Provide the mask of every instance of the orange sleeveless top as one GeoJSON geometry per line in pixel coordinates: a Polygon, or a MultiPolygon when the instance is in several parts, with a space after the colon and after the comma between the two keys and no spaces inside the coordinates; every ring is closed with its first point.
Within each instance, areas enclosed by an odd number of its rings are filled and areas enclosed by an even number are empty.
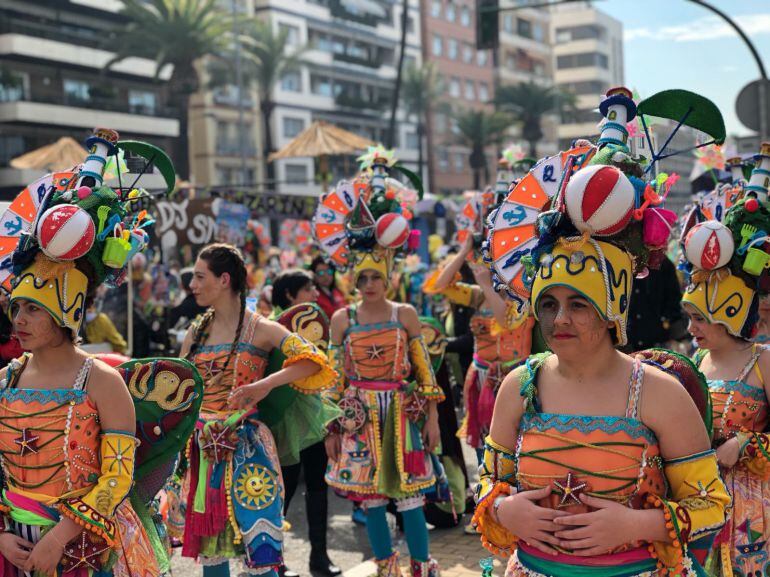
{"type": "Polygon", "coordinates": [[[398,319],[398,306],[392,305],[391,319],[383,323],[358,324],[355,306],[348,307],[349,315],[349,325],[344,337],[345,357],[345,371],[349,381],[373,381],[399,383],[407,379],[411,371],[411,367],[408,356],[408,333],[398,319]]]}
{"type": "Polygon", "coordinates": [[[658,441],[654,434],[638,417],[639,404],[644,374],[644,366],[639,360],[635,360],[629,388],[629,396],[625,417],[540,413],[533,388],[537,369],[531,365],[532,356],[526,365],[530,373],[522,386],[522,394],[530,399],[531,410],[522,416],[517,446],[517,481],[521,490],[541,488],[551,484],[554,490],[550,496],[541,502],[542,506],[580,513],[589,509],[576,498],[581,493],[615,501],[635,509],[641,509],[647,494],[666,496],[667,486],[658,441]]]}
{"type": "Polygon", "coordinates": [[[532,322],[526,322],[519,328],[512,330],[502,330],[496,335],[492,335],[492,328],[495,321],[493,313],[484,309],[473,314],[470,323],[471,332],[474,336],[475,357],[487,363],[499,362],[503,363],[521,360],[527,357],[531,351],[531,336],[532,322]]]}
{"type": "MultiPolygon", "coordinates": [[[[2,381],[0,395],[0,451],[5,478],[9,489],[40,501],[49,503],[64,497],[82,494],[96,483],[100,474],[99,454],[101,429],[97,410],[84,388],[94,360],[89,357],[84,363],[73,387],[49,390],[13,388],[13,377],[2,381]]],[[[25,355],[21,365],[14,369],[19,375],[28,359],[25,355]]]]}
{"type": "Polygon", "coordinates": [[[192,360],[204,380],[204,396],[200,413],[216,413],[232,412],[227,403],[230,393],[234,388],[257,381],[263,377],[268,363],[269,353],[251,344],[261,316],[253,312],[245,322],[240,339],[233,354],[230,356],[231,344],[202,345],[195,351],[192,360]]]}

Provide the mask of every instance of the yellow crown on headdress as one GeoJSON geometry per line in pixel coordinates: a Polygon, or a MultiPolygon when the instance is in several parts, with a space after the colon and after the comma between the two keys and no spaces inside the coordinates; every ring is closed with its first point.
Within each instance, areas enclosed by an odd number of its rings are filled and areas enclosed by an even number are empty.
{"type": "Polygon", "coordinates": [[[582,242],[578,239],[558,242],[551,252],[542,257],[532,286],[531,299],[536,319],[539,300],[548,289],[557,286],[563,286],[573,289],[588,299],[603,319],[614,323],[619,347],[627,343],[626,330],[629,300],[633,277],[633,262],[629,253],[609,243],[588,238],[582,242]]]}
{"type": "Polygon", "coordinates": [[[388,284],[391,275],[393,261],[392,254],[387,249],[375,249],[371,251],[352,251],[354,284],[358,282],[358,279],[361,273],[366,270],[373,270],[379,272],[388,284]]]}
{"type": "Polygon", "coordinates": [[[20,299],[34,302],[46,309],[60,326],[71,329],[76,335],[79,331],[85,314],[85,301],[88,282],[87,277],[70,262],[64,263],[57,263],[40,254],[33,263],[14,279],[14,287],[11,294],[10,303],[20,299]]]}
{"type": "Polygon", "coordinates": [[[682,301],[692,306],[710,322],[724,325],[732,336],[741,337],[742,330],[748,318],[752,302],[756,293],[752,288],[748,287],[742,279],[733,274],[725,267],[712,273],[705,279],[693,283],[686,288],[682,301]]]}

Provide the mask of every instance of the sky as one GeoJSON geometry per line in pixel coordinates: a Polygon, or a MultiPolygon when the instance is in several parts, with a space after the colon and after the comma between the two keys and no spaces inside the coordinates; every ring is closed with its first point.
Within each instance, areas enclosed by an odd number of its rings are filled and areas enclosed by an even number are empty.
{"type": "MultiPolygon", "coordinates": [[[[714,101],[722,112],[728,134],[743,135],[754,133],[741,123],[735,112],[735,101],[741,89],[748,83],[760,77],[759,70],[748,48],[734,30],[719,17],[706,9],[687,0],[598,0],[594,6],[621,21],[624,27],[625,53],[625,81],[627,86],[638,91],[642,98],[664,89],[681,88],[696,92],[714,101]]],[[[709,0],[710,4],[725,12],[738,23],[754,44],[770,76],[770,0],[709,0]]]]}

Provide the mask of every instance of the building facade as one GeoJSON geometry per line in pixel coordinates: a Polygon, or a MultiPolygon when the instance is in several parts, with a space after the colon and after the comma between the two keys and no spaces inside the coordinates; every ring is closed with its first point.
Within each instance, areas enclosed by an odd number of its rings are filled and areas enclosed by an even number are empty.
{"type": "Polygon", "coordinates": [[[23,187],[44,173],[11,168],[9,164],[14,157],[54,142],[63,136],[71,136],[82,142],[97,125],[116,129],[123,139],[142,139],[171,152],[180,130],[176,112],[167,108],[164,81],[170,74],[169,70],[162,71],[159,82],[155,77],[155,61],[131,57],[105,71],[103,67],[115,55],[102,44],[110,30],[123,24],[118,12],[122,4],[114,0],[60,0],[53,11],[50,1],[4,0],[0,5],[0,196],[11,199],[23,187]]]}
{"type": "Polygon", "coordinates": [[[623,40],[623,28],[621,23],[587,3],[579,2],[552,7],[550,24],[553,41],[553,62],[555,83],[560,90],[573,92],[577,96],[575,110],[565,115],[565,121],[561,122],[558,129],[559,146],[563,149],[568,147],[574,139],[599,136],[598,124],[601,119],[598,109],[599,99],[609,88],[624,85],[623,40]]]}
{"type": "MultiPolygon", "coordinates": [[[[323,120],[364,136],[376,142],[386,142],[394,87],[397,70],[401,32],[401,3],[356,0],[256,0],[259,17],[269,18],[274,27],[287,30],[295,45],[304,45],[308,47],[301,70],[285,75],[276,88],[274,95],[276,106],[272,119],[275,147],[280,149],[315,120],[323,120]]],[[[321,186],[313,182],[316,172],[313,158],[282,159],[276,163],[276,176],[280,191],[295,194],[320,193],[321,186]]],[[[416,169],[418,150],[416,126],[399,107],[393,145],[397,150],[397,156],[408,168],[416,169]]],[[[421,40],[419,0],[410,0],[404,66],[419,65],[421,40]]],[[[349,177],[356,171],[355,157],[331,159],[332,180],[349,177]]]]}
{"type": "MultiPolygon", "coordinates": [[[[472,0],[425,0],[423,4],[423,61],[432,63],[438,73],[445,95],[440,101],[431,103],[429,114],[427,136],[428,163],[432,192],[442,195],[458,194],[473,188],[473,172],[470,166],[470,149],[459,142],[459,133],[450,110],[459,111],[465,109],[493,111],[494,74],[492,50],[476,50],[476,22],[475,5],[472,0]]],[[[494,179],[495,169],[494,149],[489,147],[486,152],[487,173],[494,179]]]]}

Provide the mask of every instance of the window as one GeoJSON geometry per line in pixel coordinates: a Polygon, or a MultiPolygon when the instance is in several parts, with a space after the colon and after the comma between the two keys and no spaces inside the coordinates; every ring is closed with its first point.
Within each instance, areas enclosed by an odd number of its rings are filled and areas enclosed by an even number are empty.
{"type": "Polygon", "coordinates": [[[455,172],[462,172],[464,169],[464,153],[460,152],[455,152],[453,156],[454,156],[454,168],[455,172]]]}
{"type": "Polygon", "coordinates": [[[302,92],[301,80],[300,72],[293,71],[293,72],[285,72],[281,79],[281,89],[288,92],[302,92]]]}
{"type": "Polygon", "coordinates": [[[514,30],[514,20],[513,15],[509,14],[505,14],[503,21],[503,28],[505,32],[512,34],[514,30]]]}
{"type": "Polygon", "coordinates": [[[155,93],[151,91],[133,90],[129,90],[128,94],[129,108],[130,112],[137,114],[154,115],[157,108],[157,98],[155,93]]]}
{"type": "Polygon", "coordinates": [[[463,44],[463,62],[467,63],[469,64],[473,62],[473,47],[469,44],[463,44]]]}
{"type": "Polygon", "coordinates": [[[488,52],[486,51],[478,51],[477,54],[477,61],[479,66],[486,66],[488,59],[488,52]]]}
{"type": "Polygon", "coordinates": [[[88,82],[77,80],[65,79],[63,85],[65,97],[65,102],[70,104],[75,103],[86,103],[90,101],[90,86],[88,82]]]}
{"type": "Polygon", "coordinates": [[[562,84],[558,86],[565,91],[572,92],[577,95],[589,95],[594,96],[605,93],[609,89],[609,84],[597,80],[592,81],[582,81],[562,84]]]}
{"type": "Polygon", "coordinates": [[[516,33],[520,36],[527,38],[533,38],[532,27],[532,23],[526,19],[517,18],[517,25],[516,33]]]}
{"type": "Polygon", "coordinates": [[[451,132],[455,135],[459,135],[460,131],[458,123],[456,119],[451,117],[450,122],[450,128],[451,132]]]}
{"type": "Polygon", "coordinates": [[[572,41],[582,40],[586,39],[605,40],[607,33],[606,29],[597,25],[590,24],[572,27],[561,28],[557,29],[555,37],[557,43],[564,43],[572,41]]]}
{"type": "Polygon", "coordinates": [[[593,53],[583,53],[557,56],[557,69],[564,69],[584,67],[599,67],[607,69],[609,64],[608,57],[604,54],[595,52],[593,53]]]}
{"type": "Polygon", "coordinates": [[[443,51],[443,41],[441,36],[434,34],[432,44],[432,51],[434,56],[441,56],[443,51]]]}
{"type": "MultiPolygon", "coordinates": [[[[23,137],[19,135],[0,135],[0,165],[7,165],[11,160],[27,151],[23,137]]],[[[1,89],[0,90],[0,94],[2,94],[1,89]]]]}
{"type": "Polygon", "coordinates": [[[541,61],[537,60],[532,60],[532,71],[535,75],[540,76],[545,76],[545,63],[541,61]]]}
{"type": "Polygon", "coordinates": [[[435,18],[439,18],[441,14],[442,4],[441,0],[433,0],[431,4],[431,16],[435,18]]]}
{"type": "Polygon", "coordinates": [[[544,29],[542,25],[538,23],[533,23],[532,28],[533,35],[533,39],[539,42],[544,42],[545,38],[544,29]]]}
{"type": "Polygon", "coordinates": [[[289,138],[293,138],[304,130],[304,121],[302,118],[290,117],[283,117],[283,136],[289,138]]]}
{"type": "Polygon", "coordinates": [[[439,133],[444,133],[447,129],[447,118],[445,114],[441,113],[436,113],[434,117],[434,130],[439,133]]]}
{"type": "Polygon", "coordinates": [[[450,1],[447,5],[446,10],[446,17],[447,21],[451,22],[455,22],[456,18],[456,9],[455,5],[451,2],[450,1]]]}
{"type": "Polygon", "coordinates": [[[285,164],[285,181],[290,184],[307,184],[308,180],[308,175],[307,166],[303,164],[285,164]]]}
{"type": "Polygon", "coordinates": [[[465,98],[469,100],[475,100],[475,88],[473,80],[465,80],[465,98]]]}
{"type": "Polygon", "coordinates": [[[332,83],[330,78],[321,76],[313,75],[311,77],[311,92],[318,95],[325,96],[332,96],[332,83]]]}
{"type": "Polygon", "coordinates": [[[449,152],[444,148],[438,148],[438,159],[439,169],[445,171],[449,170],[449,152]]]}
{"type": "Polygon", "coordinates": [[[471,21],[470,10],[466,5],[461,8],[460,21],[463,27],[471,27],[471,21]]]}
{"type": "Polygon", "coordinates": [[[217,176],[217,180],[219,185],[225,185],[232,184],[234,175],[234,169],[230,167],[217,166],[216,169],[217,176]]]}
{"type": "Polygon", "coordinates": [[[448,39],[448,58],[452,60],[457,60],[458,56],[458,44],[457,40],[453,39],[448,39]]]}
{"type": "Polygon", "coordinates": [[[300,41],[299,38],[300,29],[296,26],[285,24],[279,24],[279,30],[281,34],[286,34],[287,44],[293,46],[298,45],[300,41]]]}
{"type": "Polygon", "coordinates": [[[0,82],[0,102],[11,102],[25,100],[28,90],[29,78],[28,74],[11,71],[6,71],[3,75],[3,82],[0,82]]]}
{"type": "Polygon", "coordinates": [[[461,91],[460,81],[457,77],[452,77],[450,81],[449,90],[450,96],[457,98],[459,98],[461,91]]]}
{"type": "Polygon", "coordinates": [[[489,89],[487,83],[481,82],[480,81],[478,89],[478,95],[479,101],[484,102],[489,101],[489,89]]]}
{"type": "Polygon", "coordinates": [[[415,149],[413,150],[419,149],[419,140],[416,132],[412,131],[406,132],[406,148],[409,149],[415,149]]]}

